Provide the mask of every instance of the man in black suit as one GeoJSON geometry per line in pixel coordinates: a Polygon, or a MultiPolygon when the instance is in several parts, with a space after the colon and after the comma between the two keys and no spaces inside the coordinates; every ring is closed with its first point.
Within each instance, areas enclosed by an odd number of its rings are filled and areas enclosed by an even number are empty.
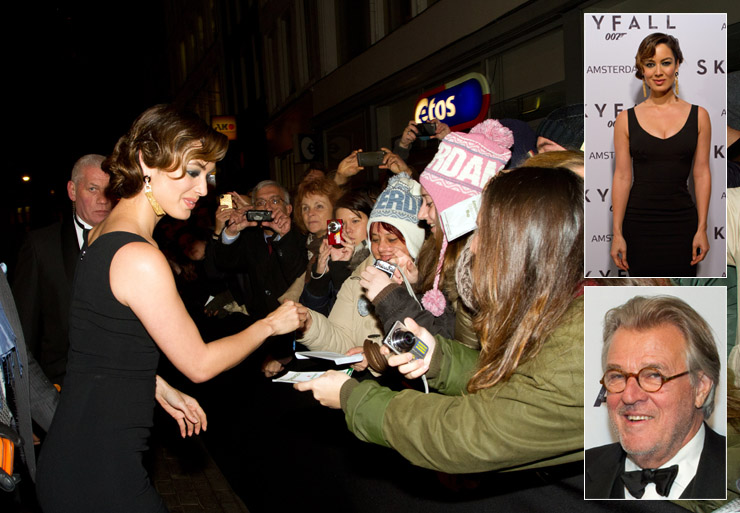
{"type": "Polygon", "coordinates": [[[605,373],[601,381],[605,391],[611,429],[620,440],[616,443],[587,450],[585,456],[585,498],[700,499],[719,499],[725,497],[726,446],[724,437],[715,432],[704,422],[713,412],[716,386],[720,373],[720,360],[711,329],[703,318],[685,302],[673,296],[636,297],[607,313],[604,325],[604,344],[602,362],[605,373]]]}
{"type": "Polygon", "coordinates": [[[110,177],[100,169],[104,156],[91,154],[82,157],[75,163],[67,188],[68,195],[73,204],[73,212],[63,216],[62,220],[46,227],[29,232],[20,250],[16,268],[13,274],[12,288],[28,348],[35,357],[45,373],[52,382],[61,385],[66,372],[68,342],[68,321],[73,277],[79,252],[82,245],[83,233],[107,217],[111,209],[111,204],[104,193],[110,177]]]}

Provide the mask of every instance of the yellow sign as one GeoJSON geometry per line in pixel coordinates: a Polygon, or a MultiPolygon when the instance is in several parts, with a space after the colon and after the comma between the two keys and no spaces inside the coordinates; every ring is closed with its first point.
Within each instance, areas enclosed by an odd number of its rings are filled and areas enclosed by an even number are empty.
{"type": "Polygon", "coordinates": [[[214,116],[212,119],[212,128],[221,133],[227,136],[229,141],[237,140],[237,129],[236,120],[235,116],[214,116]]]}

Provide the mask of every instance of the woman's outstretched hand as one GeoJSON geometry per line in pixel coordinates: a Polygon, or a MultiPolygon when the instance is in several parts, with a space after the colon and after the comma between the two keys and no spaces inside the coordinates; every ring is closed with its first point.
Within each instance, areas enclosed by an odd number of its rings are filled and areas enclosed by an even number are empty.
{"type": "Polygon", "coordinates": [[[272,330],[272,335],[279,335],[289,333],[303,327],[305,323],[308,313],[308,309],[301,304],[288,300],[275,310],[268,315],[264,320],[272,330]]]}

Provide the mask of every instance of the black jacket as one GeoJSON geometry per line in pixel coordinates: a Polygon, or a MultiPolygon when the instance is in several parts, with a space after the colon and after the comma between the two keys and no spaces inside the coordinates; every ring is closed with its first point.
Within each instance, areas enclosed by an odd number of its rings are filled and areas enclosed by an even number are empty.
{"type": "MultiPolygon", "coordinates": [[[[619,477],[624,470],[625,460],[626,455],[619,443],[588,449],[585,453],[585,499],[610,498],[624,498],[624,487],[619,477]]],[[[713,499],[724,498],[726,493],[725,471],[726,467],[726,439],[712,430],[705,423],[705,440],[696,475],[681,495],[680,499],[713,499]]]]}

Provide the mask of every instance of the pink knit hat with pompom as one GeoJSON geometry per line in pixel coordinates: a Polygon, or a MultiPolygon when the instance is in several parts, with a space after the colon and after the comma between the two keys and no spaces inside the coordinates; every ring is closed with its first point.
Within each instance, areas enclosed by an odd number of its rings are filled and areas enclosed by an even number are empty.
{"type": "Polygon", "coordinates": [[[421,175],[419,180],[433,200],[438,214],[438,225],[443,231],[443,242],[436,273],[433,289],[424,294],[422,301],[423,306],[436,316],[442,315],[445,307],[445,299],[438,287],[445,252],[448,242],[468,233],[476,228],[476,220],[482,191],[490,178],[503,169],[511,157],[510,147],[514,144],[513,132],[496,120],[488,119],[473,127],[469,133],[452,132],[443,139],[435,156],[421,175]]]}

